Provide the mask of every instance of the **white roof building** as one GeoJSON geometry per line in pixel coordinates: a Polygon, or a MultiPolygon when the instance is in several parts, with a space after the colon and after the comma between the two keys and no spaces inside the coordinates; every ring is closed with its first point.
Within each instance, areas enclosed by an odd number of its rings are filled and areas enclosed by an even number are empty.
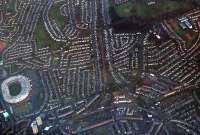
{"type": "Polygon", "coordinates": [[[1,85],[2,95],[4,100],[9,103],[12,104],[18,103],[24,100],[29,96],[31,89],[31,85],[29,79],[27,77],[20,75],[16,75],[18,76],[13,76],[3,81],[3,83],[1,85]],[[15,96],[13,96],[10,94],[9,85],[15,82],[16,82],[20,84],[21,86],[21,90],[19,94],[15,96]]]}

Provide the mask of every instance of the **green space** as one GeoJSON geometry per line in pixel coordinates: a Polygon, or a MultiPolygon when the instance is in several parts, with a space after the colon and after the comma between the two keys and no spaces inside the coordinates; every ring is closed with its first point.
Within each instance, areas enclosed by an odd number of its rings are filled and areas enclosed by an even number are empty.
{"type": "Polygon", "coordinates": [[[49,17],[50,19],[54,19],[57,24],[61,30],[62,29],[65,27],[66,23],[66,17],[62,16],[60,13],[60,9],[61,5],[63,5],[62,1],[61,3],[55,4],[52,6],[49,12],[49,17]]]}
{"type": "Polygon", "coordinates": [[[15,0],[7,0],[7,3],[2,5],[0,5],[0,9],[5,10],[9,12],[16,12],[16,7],[17,1],[15,0]]]}
{"type": "Polygon", "coordinates": [[[10,67],[9,73],[10,71],[10,73],[14,73],[20,70],[22,67],[15,64],[11,64],[10,67]]]}
{"type": "Polygon", "coordinates": [[[133,3],[129,1],[129,2],[126,3],[121,5],[115,6],[114,7],[115,10],[118,16],[123,17],[128,17],[132,15],[132,11],[133,3]]]}
{"type": "Polygon", "coordinates": [[[196,41],[198,37],[198,33],[193,31],[192,30],[191,35],[192,39],[190,40],[186,40],[186,47],[191,47],[194,43],[194,41],[196,41]]]}
{"type": "Polygon", "coordinates": [[[57,57],[54,57],[52,60],[52,64],[50,65],[59,65],[60,61],[61,60],[57,57]]]}
{"type": "Polygon", "coordinates": [[[191,45],[193,45],[196,40],[198,36],[198,32],[196,32],[191,29],[182,29],[176,20],[171,19],[168,21],[175,33],[179,36],[185,41],[186,47],[191,47],[191,45]]]}
{"type": "Polygon", "coordinates": [[[41,22],[39,22],[36,27],[35,32],[34,30],[34,35],[36,40],[37,48],[39,49],[43,48],[48,47],[52,50],[55,51],[59,49],[65,45],[66,44],[62,42],[58,42],[52,39],[49,34],[45,28],[44,24],[41,22]]]}
{"type": "Polygon", "coordinates": [[[17,1],[15,0],[8,0],[7,7],[8,11],[15,12],[16,11],[16,7],[17,1]]]}
{"type": "Polygon", "coordinates": [[[17,82],[12,82],[14,83],[9,84],[8,88],[9,88],[10,95],[12,96],[16,96],[20,93],[22,88],[21,89],[21,84],[17,82]]]}
{"type": "Polygon", "coordinates": [[[3,59],[2,53],[0,53],[0,61],[4,60],[3,59]]]}
{"type": "Polygon", "coordinates": [[[159,17],[164,14],[167,13],[169,13],[177,11],[184,11],[190,9],[196,5],[191,4],[193,3],[191,2],[190,2],[182,0],[181,2],[178,0],[164,0],[156,1],[156,3],[151,5],[148,5],[148,1],[146,0],[129,0],[129,1],[124,3],[120,5],[111,4],[114,6],[115,13],[116,12],[119,17],[125,17],[136,16],[142,18],[154,18],[159,17]]]}

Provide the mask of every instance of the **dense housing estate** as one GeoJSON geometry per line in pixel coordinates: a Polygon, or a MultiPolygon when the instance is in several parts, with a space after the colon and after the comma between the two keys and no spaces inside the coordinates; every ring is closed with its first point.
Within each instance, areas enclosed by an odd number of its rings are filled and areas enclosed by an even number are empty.
{"type": "Polygon", "coordinates": [[[164,135],[200,135],[200,129],[200,8],[199,0],[0,0],[0,135],[30,135],[34,134],[43,135],[164,135]]]}

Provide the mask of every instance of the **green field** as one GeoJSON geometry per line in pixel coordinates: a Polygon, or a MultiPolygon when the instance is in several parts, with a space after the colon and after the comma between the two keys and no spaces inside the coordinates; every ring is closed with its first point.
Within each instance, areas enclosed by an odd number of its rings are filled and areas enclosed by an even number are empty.
{"type": "Polygon", "coordinates": [[[132,11],[133,3],[132,2],[128,2],[126,3],[121,5],[115,6],[114,7],[115,10],[118,16],[123,17],[128,17],[132,15],[132,11]]]}
{"type": "Polygon", "coordinates": [[[22,89],[20,84],[16,82],[11,83],[8,87],[9,87],[9,91],[11,96],[16,96],[21,92],[21,88],[22,89]]]}
{"type": "Polygon", "coordinates": [[[4,60],[3,59],[2,53],[0,53],[0,61],[4,60]]]}
{"type": "Polygon", "coordinates": [[[36,27],[35,31],[34,32],[35,40],[36,38],[37,48],[39,49],[43,48],[48,47],[54,51],[59,49],[64,46],[65,43],[61,42],[54,41],[50,36],[48,32],[47,32],[43,23],[39,22],[36,27]]]}
{"type": "Polygon", "coordinates": [[[193,7],[192,2],[187,2],[181,1],[183,2],[172,0],[161,0],[156,2],[156,4],[150,5],[147,4],[147,0],[129,0],[129,1],[121,5],[115,5],[113,4],[115,12],[116,12],[119,17],[125,17],[136,16],[142,18],[155,18],[160,16],[166,13],[169,13],[177,11],[187,10],[193,7]]]}
{"type": "Polygon", "coordinates": [[[179,36],[184,40],[187,47],[189,47],[197,40],[198,36],[198,32],[196,32],[190,29],[185,29],[185,30],[181,28],[177,21],[172,19],[168,20],[168,21],[175,33],[179,36]],[[189,38],[186,36],[187,34],[189,37],[189,38]]]}
{"type": "Polygon", "coordinates": [[[181,29],[176,29],[175,32],[182,38],[184,38],[182,39],[186,41],[186,46],[189,47],[192,45],[193,45],[194,41],[197,40],[198,34],[197,32],[191,31],[185,31],[181,29]],[[184,35],[188,34],[186,33],[191,34],[189,35],[193,38],[191,40],[187,39],[183,39],[185,38],[184,35]]]}
{"type": "Polygon", "coordinates": [[[54,4],[51,8],[49,12],[49,17],[50,19],[54,19],[61,30],[62,29],[63,29],[66,24],[66,17],[62,16],[60,13],[60,8],[62,4],[63,3],[57,3],[59,4],[54,4]]]}
{"type": "Polygon", "coordinates": [[[16,7],[17,1],[15,0],[7,0],[7,3],[6,4],[0,5],[0,9],[3,10],[10,12],[16,12],[16,7]]]}

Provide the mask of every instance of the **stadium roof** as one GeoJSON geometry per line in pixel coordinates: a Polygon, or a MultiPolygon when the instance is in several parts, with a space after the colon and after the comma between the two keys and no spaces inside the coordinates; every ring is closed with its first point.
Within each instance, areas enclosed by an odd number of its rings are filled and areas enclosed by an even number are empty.
{"type": "Polygon", "coordinates": [[[2,95],[3,97],[6,102],[13,104],[18,103],[24,100],[28,97],[31,90],[31,85],[29,79],[27,77],[20,75],[16,75],[18,76],[13,76],[3,81],[2,85],[1,83],[2,95]],[[9,85],[15,82],[16,82],[20,84],[21,86],[21,90],[19,94],[15,96],[13,96],[10,94],[9,85]]]}

